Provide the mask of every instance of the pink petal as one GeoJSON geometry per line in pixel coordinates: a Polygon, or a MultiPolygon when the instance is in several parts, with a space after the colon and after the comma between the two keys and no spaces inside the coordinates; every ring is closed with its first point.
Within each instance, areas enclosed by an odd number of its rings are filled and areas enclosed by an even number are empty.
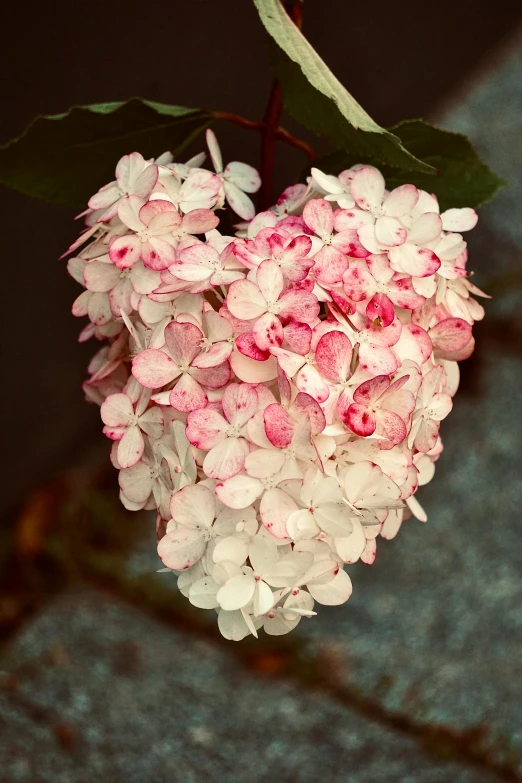
{"type": "Polygon", "coordinates": [[[253,332],[245,332],[245,333],[237,337],[235,342],[237,350],[243,355],[259,362],[265,361],[270,357],[269,351],[261,350],[257,344],[253,332]]]}
{"type": "Polygon", "coordinates": [[[151,164],[146,167],[134,182],[133,189],[134,194],[142,198],[148,198],[157,182],[159,171],[157,164],[151,164]]]}
{"type": "Polygon", "coordinates": [[[290,322],[284,329],[284,337],[283,348],[289,351],[297,353],[303,356],[310,351],[312,336],[312,331],[309,325],[295,322],[290,322]]]}
{"type": "Polygon", "coordinates": [[[412,284],[411,278],[407,277],[403,277],[395,280],[390,280],[388,284],[388,294],[392,302],[399,307],[412,310],[421,307],[426,299],[415,291],[412,284]]]}
{"type": "Polygon", "coordinates": [[[366,405],[370,405],[376,402],[387,390],[390,386],[390,378],[386,375],[378,375],[376,377],[364,382],[354,391],[353,398],[355,402],[366,405]]]}
{"type": "Polygon", "coordinates": [[[394,350],[398,357],[403,361],[409,359],[415,362],[420,366],[429,358],[432,352],[432,343],[429,335],[426,331],[416,324],[403,324],[400,341],[395,345],[394,350]]]}
{"type": "Polygon", "coordinates": [[[376,539],[368,539],[366,543],[365,547],[360,557],[361,561],[369,565],[373,564],[375,560],[376,556],[376,549],[377,545],[376,543],[376,539]]]}
{"type": "Polygon", "coordinates": [[[247,280],[238,280],[230,286],[226,300],[227,306],[233,316],[244,320],[248,320],[259,317],[266,311],[267,305],[266,301],[258,287],[258,286],[247,280]]]}
{"type": "Polygon", "coordinates": [[[382,408],[375,413],[377,425],[376,430],[378,434],[386,438],[393,444],[399,444],[406,438],[407,432],[404,420],[397,414],[385,408],[382,408]]]}
{"type": "Polygon", "coordinates": [[[184,373],[181,377],[170,393],[169,401],[171,406],[176,410],[183,413],[187,413],[205,407],[207,403],[207,396],[198,382],[187,373],[184,373]]]}
{"type": "Polygon", "coordinates": [[[374,224],[374,217],[368,212],[361,209],[355,208],[349,210],[345,209],[339,210],[335,213],[335,218],[334,223],[336,231],[343,232],[348,230],[352,231],[356,231],[364,225],[374,224]]]}
{"type": "Polygon", "coordinates": [[[376,283],[369,271],[362,266],[353,266],[346,271],[343,276],[343,287],[347,297],[356,303],[372,296],[377,289],[376,283]]]}
{"type": "Polygon", "coordinates": [[[352,355],[352,345],[349,339],[344,333],[337,331],[331,331],[323,335],[320,339],[316,348],[315,359],[320,373],[327,379],[336,383],[344,382],[348,379],[350,372],[350,367],[352,355]]]}
{"type": "Polygon", "coordinates": [[[348,231],[343,231],[334,236],[332,240],[332,245],[346,255],[355,258],[365,258],[369,255],[369,251],[364,247],[360,241],[356,230],[346,230],[348,231]]]}
{"type": "Polygon", "coordinates": [[[257,285],[266,302],[275,303],[283,290],[284,284],[284,279],[281,271],[278,265],[273,260],[266,260],[261,263],[257,269],[256,278],[257,285]]]}
{"type": "Polygon", "coordinates": [[[306,361],[304,357],[298,354],[291,352],[279,347],[271,348],[271,352],[277,359],[279,366],[289,378],[293,377],[303,365],[306,361]]]}
{"type": "Polygon", "coordinates": [[[186,435],[191,444],[200,449],[207,450],[211,449],[219,443],[223,439],[228,428],[228,424],[220,413],[209,408],[205,408],[198,410],[194,410],[187,416],[186,435]]]}
{"type": "Polygon", "coordinates": [[[278,301],[279,311],[280,317],[293,319],[299,322],[306,323],[314,322],[319,314],[320,306],[316,296],[304,290],[292,289],[283,292],[278,301]]]}
{"type": "Polygon", "coordinates": [[[217,366],[203,369],[200,369],[193,366],[190,369],[191,376],[199,383],[209,389],[214,390],[219,389],[226,385],[229,382],[231,374],[230,362],[226,361],[217,366]]]}
{"type": "Polygon", "coordinates": [[[315,232],[319,236],[323,238],[329,237],[333,231],[334,221],[332,208],[329,202],[324,199],[313,199],[305,205],[303,212],[303,218],[307,226],[315,232]]]}
{"type": "Polygon", "coordinates": [[[351,185],[351,193],[358,206],[366,210],[377,209],[381,206],[385,188],[385,183],[382,174],[373,168],[365,167],[356,172],[353,177],[351,185]]]}
{"type": "Polygon", "coordinates": [[[135,235],[128,235],[116,238],[111,242],[109,250],[109,256],[112,262],[120,269],[125,269],[133,266],[139,260],[141,251],[141,241],[139,237],[135,235]]]}
{"type": "Polygon", "coordinates": [[[393,352],[388,348],[384,346],[361,343],[359,351],[359,363],[362,368],[374,375],[386,374],[388,375],[394,373],[398,369],[399,363],[393,352]]]}
{"type": "Polygon", "coordinates": [[[459,351],[465,347],[469,342],[472,336],[472,328],[469,323],[460,318],[448,318],[440,322],[429,330],[429,335],[432,341],[434,348],[440,351],[449,352],[459,351]]]}
{"type": "Polygon", "coordinates": [[[256,390],[253,386],[244,383],[240,384],[233,383],[228,386],[223,396],[222,401],[223,411],[227,421],[236,426],[244,426],[256,412],[258,404],[258,394],[256,390]]]}
{"type": "Polygon", "coordinates": [[[190,365],[195,358],[200,352],[200,345],[204,335],[198,327],[191,323],[186,322],[182,323],[172,322],[166,326],[164,334],[166,346],[177,365],[190,365]]]}
{"type": "Polygon", "coordinates": [[[394,305],[386,294],[378,293],[373,296],[366,308],[366,315],[371,320],[378,323],[383,327],[387,327],[393,322],[395,315],[394,305]]]}
{"type": "Polygon", "coordinates": [[[203,369],[215,368],[224,363],[230,356],[233,349],[233,346],[231,342],[218,342],[211,346],[209,350],[201,352],[193,361],[191,366],[196,368],[203,369]]]}
{"type": "Polygon", "coordinates": [[[257,347],[264,352],[268,351],[273,347],[280,347],[283,342],[284,335],[281,323],[277,317],[271,313],[266,313],[256,321],[253,330],[253,334],[257,347]]]}
{"type": "Polygon", "coordinates": [[[277,402],[266,407],[264,413],[265,432],[270,442],[278,448],[285,448],[291,443],[294,431],[294,423],[285,409],[277,402]]]}
{"type": "Polygon", "coordinates": [[[315,400],[320,403],[325,402],[329,396],[329,388],[316,368],[306,363],[298,372],[295,379],[295,384],[299,391],[310,395],[315,400]]]}
{"type": "Polygon", "coordinates": [[[145,162],[141,154],[136,151],[122,157],[119,161],[116,168],[116,178],[120,187],[124,192],[129,190],[132,184],[143,172],[145,166],[145,162]]]}
{"type": "Polygon", "coordinates": [[[183,217],[182,224],[183,230],[190,234],[204,234],[216,228],[219,223],[219,218],[211,209],[193,209],[183,217]]]}
{"type": "Polygon", "coordinates": [[[407,243],[395,248],[390,248],[389,253],[390,261],[398,271],[404,272],[414,277],[426,277],[432,275],[440,268],[441,262],[434,252],[428,249],[418,247],[412,244],[407,243]]]}
{"type": "Polygon", "coordinates": [[[344,423],[355,433],[362,436],[369,436],[373,434],[376,428],[376,421],[375,417],[365,404],[352,403],[348,408],[343,419],[344,423]]]}
{"type": "Polygon", "coordinates": [[[260,514],[262,523],[273,536],[280,539],[288,537],[288,532],[286,526],[286,522],[290,514],[298,510],[296,503],[284,492],[277,488],[266,491],[262,496],[260,506],[260,514]]]}
{"type": "Polygon", "coordinates": [[[282,256],[286,265],[296,263],[306,258],[312,247],[312,242],[310,237],[305,235],[300,235],[291,239],[284,249],[282,256]]]}
{"type": "Polygon", "coordinates": [[[438,438],[439,428],[438,422],[430,420],[425,420],[423,419],[414,440],[414,445],[417,450],[423,453],[426,453],[432,450],[436,444],[438,438]]]}
{"type": "Polygon", "coordinates": [[[152,490],[153,481],[149,466],[143,462],[139,462],[131,468],[119,471],[119,484],[122,491],[127,498],[133,502],[140,503],[145,503],[149,497],[152,490]]]}
{"type": "Polygon", "coordinates": [[[135,356],[132,362],[132,373],[138,382],[146,388],[157,389],[163,386],[176,378],[180,372],[176,363],[168,356],[163,351],[155,349],[146,349],[135,356]]]}
{"type": "Polygon", "coordinates": [[[142,244],[141,254],[145,265],[152,270],[160,271],[165,269],[175,262],[176,256],[174,247],[167,241],[158,237],[152,236],[148,242],[142,244]]]}
{"type": "Polygon", "coordinates": [[[322,283],[329,284],[333,284],[341,281],[349,265],[349,260],[342,252],[331,245],[327,245],[320,250],[314,257],[314,276],[322,283]]]}
{"type": "Polygon", "coordinates": [[[291,410],[294,417],[299,421],[303,417],[307,417],[310,423],[312,435],[318,435],[323,431],[326,425],[326,420],[323,412],[318,402],[309,395],[303,392],[299,392],[292,403],[291,410]]]}
{"type": "Polygon", "coordinates": [[[103,187],[89,199],[88,204],[89,208],[93,210],[106,209],[111,206],[121,198],[121,191],[117,184],[115,183],[110,183],[103,187]]]}
{"type": "Polygon", "coordinates": [[[86,286],[90,291],[97,292],[108,292],[119,282],[121,275],[120,270],[112,264],[103,263],[96,261],[86,264],[83,273],[83,277],[86,286]]]}

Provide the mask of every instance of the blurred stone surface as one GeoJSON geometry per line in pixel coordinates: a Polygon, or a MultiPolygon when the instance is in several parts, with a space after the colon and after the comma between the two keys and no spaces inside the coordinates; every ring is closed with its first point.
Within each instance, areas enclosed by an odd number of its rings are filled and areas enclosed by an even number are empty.
{"type": "Polygon", "coordinates": [[[14,643],[2,667],[11,674],[10,687],[0,689],[0,724],[2,731],[1,783],[86,783],[98,779],[106,783],[168,783],[172,781],[222,783],[315,783],[320,780],[330,783],[460,783],[492,783],[496,777],[457,764],[440,762],[420,752],[414,741],[359,716],[319,694],[307,693],[290,685],[247,673],[223,650],[167,628],[143,614],[96,593],[85,591],[64,596],[37,618],[14,643]]]}

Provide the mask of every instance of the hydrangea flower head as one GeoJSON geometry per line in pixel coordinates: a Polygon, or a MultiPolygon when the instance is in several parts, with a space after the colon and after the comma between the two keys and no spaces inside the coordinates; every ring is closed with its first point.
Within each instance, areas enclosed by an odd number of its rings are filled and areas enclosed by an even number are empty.
{"type": "Polygon", "coordinates": [[[472,209],[452,209],[440,214],[436,198],[408,183],[388,192],[382,173],[370,166],[357,165],[335,177],[312,168],[309,184],[287,188],[272,209],[257,214],[251,197],[260,187],[259,175],[252,167],[236,161],[224,166],[215,135],[206,133],[214,173],[201,168],[204,155],[180,164],[167,155],[148,161],[135,151],[118,162],[115,179],[91,198],[85,215],[88,228],[70,248],[69,273],[86,288],[73,305],[73,314],[90,319],[80,338],[104,342],[90,364],[85,396],[100,405],[104,434],[113,441],[111,460],[119,472],[120,497],[126,509],[157,511],[158,553],[166,569],[177,573],[179,590],[197,607],[215,610],[220,633],[233,641],[261,632],[283,635],[317,614],[317,606],[344,604],[352,595],[351,564],[375,562],[379,540],[393,538],[410,515],[427,521],[416,491],[431,479],[442,448],[439,423],[449,415],[458,383],[458,363],[473,351],[472,324],[485,313],[473,296],[486,296],[467,279],[467,245],[461,234],[475,227],[476,215],[472,209]],[[219,233],[219,212],[226,204],[243,220],[235,237],[219,233]]]}

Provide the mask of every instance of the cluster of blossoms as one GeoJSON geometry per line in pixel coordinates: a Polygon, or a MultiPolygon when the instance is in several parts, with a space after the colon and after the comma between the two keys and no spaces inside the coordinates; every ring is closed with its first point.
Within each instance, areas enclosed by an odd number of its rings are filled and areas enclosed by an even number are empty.
{"type": "Polygon", "coordinates": [[[441,214],[435,197],[408,184],[387,192],[381,172],[360,164],[334,177],[313,168],[308,184],[288,187],[274,207],[257,215],[249,195],[261,186],[257,171],[238,161],[224,167],[214,134],[208,130],[207,140],[215,173],[202,169],[203,155],[180,165],[167,154],[154,161],[132,152],[118,163],[115,180],[92,197],[84,216],[88,227],[70,249],[69,273],[86,288],[73,305],[73,314],[90,318],[79,339],[94,337],[104,343],[90,364],[84,388],[88,400],[100,404],[105,434],[113,441],[112,462],[119,471],[120,497],[127,510],[157,509],[158,552],[166,568],[178,574],[178,588],[197,607],[216,610],[222,635],[237,640],[262,628],[269,634],[284,634],[315,613],[314,604],[338,605],[347,601],[353,588],[345,566],[359,561],[374,563],[378,537],[392,539],[407,516],[427,519],[414,493],[432,478],[442,447],[438,428],[451,409],[458,382],[458,363],[473,351],[472,325],[485,311],[470,294],[485,295],[468,280],[465,232],[478,220],[473,209],[451,209],[441,214]],[[235,237],[220,234],[216,212],[227,204],[241,219],[235,237]]]}

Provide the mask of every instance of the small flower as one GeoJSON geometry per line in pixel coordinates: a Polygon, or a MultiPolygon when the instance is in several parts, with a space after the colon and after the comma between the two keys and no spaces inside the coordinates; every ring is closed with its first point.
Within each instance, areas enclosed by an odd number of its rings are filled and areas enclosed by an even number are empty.
{"type": "Polygon", "coordinates": [[[258,192],[261,182],[258,172],[249,165],[235,161],[228,164],[224,170],[221,152],[215,134],[209,128],[206,133],[207,142],[210,154],[217,176],[221,179],[225,197],[230,207],[244,220],[251,220],[255,214],[255,208],[251,200],[246,194],[258,192]]]}

